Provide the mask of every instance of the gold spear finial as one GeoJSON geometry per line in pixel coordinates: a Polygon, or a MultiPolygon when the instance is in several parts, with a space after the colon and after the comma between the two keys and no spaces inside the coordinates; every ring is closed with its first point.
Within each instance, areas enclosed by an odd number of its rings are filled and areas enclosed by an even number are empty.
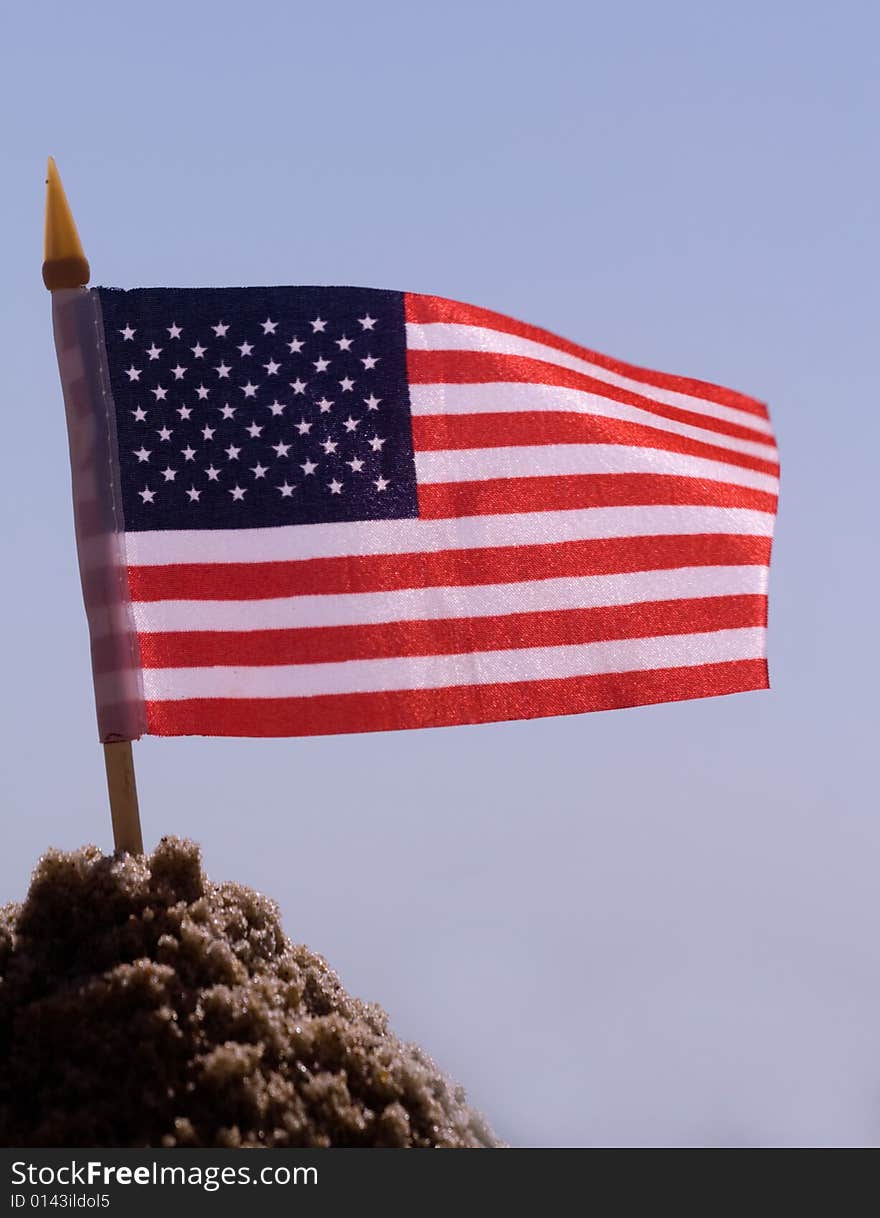
{"type": "Polygon", "coordinates": [[[45,223],[44,254],[42,273],[45,286],[50,290],[81,287],[87,284],[90,276],[90,267],[83,250],[77,230],[54,159],[50,156],[48,160],[45,223]]]}

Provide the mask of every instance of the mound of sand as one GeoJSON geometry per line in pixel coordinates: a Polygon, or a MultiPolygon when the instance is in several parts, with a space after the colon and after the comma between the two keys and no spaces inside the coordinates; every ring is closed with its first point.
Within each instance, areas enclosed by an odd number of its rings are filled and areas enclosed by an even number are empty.
{"type": "Polygon", "coordinates": [[[466,1106],[463,1091],[446,1080],[424,1052],[393,1037],[382,1009],[350,997],[322,958],[284,938],[276,905],[245,886],[207,881],[196,844],[166,837],[150,858],[104,856],[94,847],[42,857],[25,902],[0,910],[0,1146],[189,1147],[484,1147],[498,1144],[483,1120],[466,1106]]]}

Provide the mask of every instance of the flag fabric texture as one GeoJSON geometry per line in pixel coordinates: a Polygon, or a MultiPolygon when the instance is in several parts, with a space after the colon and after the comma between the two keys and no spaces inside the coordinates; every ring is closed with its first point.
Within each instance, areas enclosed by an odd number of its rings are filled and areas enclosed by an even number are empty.
{"type": "Polygon", "coordinates": [[[777,455],[766,408],[741,392],[627,365],[497,313],[435,297],[359,288],[99,289],[55,293],[55,329],[70,433],[77,534],[102,740],[158,735],[289,736],[447,725],[574,713],[709,696],[766,687],[767,568],[779,485],[777,455]]]}

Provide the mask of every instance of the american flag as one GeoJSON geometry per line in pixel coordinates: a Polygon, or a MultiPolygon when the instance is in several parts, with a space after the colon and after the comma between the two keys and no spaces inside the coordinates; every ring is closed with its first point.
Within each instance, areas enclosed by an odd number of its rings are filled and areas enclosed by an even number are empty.
{"type": "Polygon", "coordinates": [[[284,736],[435,726],[574,713],[722,694],[766,686],[767,577],[778,485],[777,454],[765,406],[738,392],[621,363],[494,312],[430,296],[357,288],[96,289],[57,295],[56,328],[72,445],[77,526],[103,739],[153,734],[284,736]]]}

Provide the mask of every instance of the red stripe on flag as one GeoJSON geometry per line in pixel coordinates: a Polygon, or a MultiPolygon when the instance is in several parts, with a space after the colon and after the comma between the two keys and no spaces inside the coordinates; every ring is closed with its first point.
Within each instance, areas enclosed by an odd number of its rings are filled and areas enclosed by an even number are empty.
{"type": "Polygon", "coordinates": [[[644,410],[655,415],[731,436],[767,444],[773,441],[767,434],[699,412],[664,404],[631,391],[551,363],[522,356],[497,354],[478,351],[431,351],[407,349],[408,376],[411,384],[498,384],[499,405],[503,406],[503,382],[547,385],[587,392],[644,410]]]}
{"type": "Polygon", "coordinates": [[[776,512],[777,497],[769,493],[713,480],[650,474],[592,474],[545,477],[488,479],[484,481],[428,484],[419,486],[419,515],[429,519],[619,506],[694,505],[747,508],[770,513],[776,512]]]}
{"type": "MultiPolygon", "coordinates": [[[[412,420],[413,443],[416,451],[431,451],[576,443],[615,444],[656,449],[704,457],[778,476],[779,463],[640,424],[620,421],[601,416],[563,411],[499,412],[416,416],[412,420]]],[[[504,400],[500,393],[499,404],[504,400]]]]}
{"type": "Polygon", "coordinates": [[[682,393],[748,412],[765,419],[769,416],[766,406],[756,399],[716,384],[650,370],[621,361],[575,344],[553,333],[488,310],[442,298],[407,293],[405,297],[406,322],[425,324],[441,322],[470,325],[491,329],[547,345],[611,371],[650,386],[682,393]]]}
{"type": "Polygon", "coordinates": [[[635,605],[524,613],[498,616],[277,630],[233,631],[180,631],[140,635],[141,658],[144,668],[298,665],[400,657],[463,654],[533,647],[573,645],[612,640],[695,633],[766,625],[767,597],[758,595],[734,596],[648,602],[635,605]]]}
{"type": "Polygon", "coordinates": [[[145,703],[150,735],[200,735],[270,737],[373,731],[535,718],[721,695],[768,687],[766,660],[758,659],[671,669],[482,686],[276,699],[193,699],[145,703]]]}
{"type": "Polygon", "coordinates": [[[771,547],[771,538],[749,535],[697,534],[615,538],[416,553],[295,560],[284,562],[177,564],[129,567],[128,574],[133,602],[172,600],[247,600],[323,594],[392,591],[401,589],[527,582],[542,579],[703,566],[768,565],[771,547]]]}

